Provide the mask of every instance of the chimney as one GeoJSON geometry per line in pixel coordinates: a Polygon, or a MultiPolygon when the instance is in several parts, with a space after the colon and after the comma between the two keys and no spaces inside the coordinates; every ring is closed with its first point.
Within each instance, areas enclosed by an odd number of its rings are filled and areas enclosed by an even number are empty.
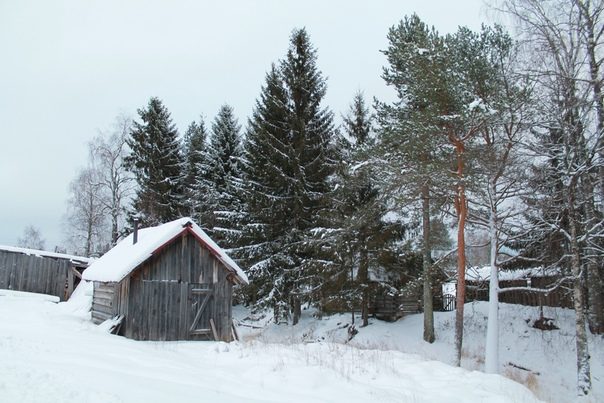
{"type": "Polygon", "coordinates": [[[133,239],[133,245],[137,243],[138,239],[138,225],[139,223],[138,218],[134,218],[134,222],[133,239]]]}

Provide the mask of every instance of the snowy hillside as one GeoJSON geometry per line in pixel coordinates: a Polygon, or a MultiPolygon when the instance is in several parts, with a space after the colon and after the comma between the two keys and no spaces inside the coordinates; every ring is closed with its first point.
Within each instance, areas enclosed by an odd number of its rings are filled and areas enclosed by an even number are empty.
{"type": "MultiPolygon", "coordinates": [[[[421,342],[421,315],[411,316],[394,323],[376,321],[364,328],[347,344],[350,314],[320,319],[314,318],[307,312],[298,326],[273,325],[269,317],[252,317],[245,308],[238,307],[235,311],[242,341],[229,344],[210,342],[138,342],[109,334],[89,321],[90,291],[80,287],[69,302],[59,303],[52,297],[0,290],[0,400],[33,402],[121,402],[212,401],[361,402],[365,401],[430,402],[528,402],[537,400],[528,389],[503,377],[480,372],[486,308],[485,304],[470,304],[466,309],[468,316],[463,370],[445,364],[452,358],[453,313],[437,313],[437,342],[431,345],[421,342]]],[[[506,365],[501,372],[524,382],[543,400],[565,401],[574,400],[574,374],[572,329],[572,315],[560,309],[549,313],[563,330],[544,332],[530,328],[526,323],[536,316],[534,309],[503,305],[501,359],[531,372],[506,365]]],[[[604,351],[601,340],[591,348],[595,393],[587,401],[603,401],[604,351]]]]}
{"type": "MultiPolygon", "coordinates": [[[[551,318],[559,330],[543,331],[530,326],[539,316],[539,308],[507,304],[500,304],[500,373],[525,385],[541,400],[553,402],[567,402],[576,400],[576,363],[574,329],[574,312],[567,309],[544,307],[544,317],[551,318]]],[[[423,325],[423,315],[411,315],[391,324],[374,319],[367,328],[356,328],[359,332],[347,345],[361,350],[382,351],[386,361],[392,352],[402,352],[423,360],[434,360],[449,364],[453,363],[454,353],[453,346],[455,312],[435,312],[436,341],[433,345],[422,341],[423,325]]],[[[352,315],[338,315],[317,320],[306,315],[297,328],[273,325],[264,330],[245,327],[248,337],[256,337],[264,343],[285,343],[293,346],[314,341],[344,343],[349,339],[348,329],[352,315]]],[[[488,305],[486,301],[466,304],[462,367],[469,371],[483,371],[488,305]]],[[[591,402],[604,402],[604,338],[590,337],[591,368],[593,389],[591,395],[578,401],[591,402]]],[[[240,307],[234,313],[240,317],[248,313],[240,307]]],[[[247,320],[240,321],[244,325],[253,321],[247,320]]],[[[267,321],[268,317],[262,319],[261,323],[267,321]]],[[[357,316],[357,323],[361,322],[357,316]]]]}

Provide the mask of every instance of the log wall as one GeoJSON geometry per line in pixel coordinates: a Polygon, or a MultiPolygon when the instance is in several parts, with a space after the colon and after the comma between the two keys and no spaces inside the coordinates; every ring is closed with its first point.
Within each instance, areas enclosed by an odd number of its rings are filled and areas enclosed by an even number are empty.
{"type": "Polygon", "coordinates": [[[91,309],[93,323],[99,324],[116,316],[115,303],[115,291],[117,284],[115,283],[103,283],[95,282],[94,284],[92,310],[91,309]]]}
{"type": "Polygon", "coordinates": [[[423,311],[422,301],[419,295],[390,295],[386,294],[375,297],[370,308],[370,314],[381,320],[391,321],[395,321],[406,315],[419,313],[423,311]]]}

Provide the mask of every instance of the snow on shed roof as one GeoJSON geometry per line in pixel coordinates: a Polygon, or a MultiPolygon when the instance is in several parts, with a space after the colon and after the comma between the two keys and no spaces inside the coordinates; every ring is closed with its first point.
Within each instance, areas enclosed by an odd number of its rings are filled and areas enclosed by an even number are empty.
{"type": "Polygon", "coordinates": [[[32,249],[18,247],[6,246],[0,245],[0,251],[5,251],[19,253],[26,255],[40,257],[48,257],[58,259],[63,259],[68,260],[75,264],[80,265],[87,265],[91,263],[96,259],[72,255],[65,254],[32,249]]]}
{"type": "Polygon", "coordinates": [[[137,243],[133,245],[133,233],[119,243],[84,271],[83,276],[84,280],[104,282],[119,282],[127,276],[137,267],[165,245],[185,231],[189,231],[201,242],[206,245],[215,256],[244,283],[248,283],[247,276],[237,264],[188,216],[159,226],[139,230],[137,243]]]}

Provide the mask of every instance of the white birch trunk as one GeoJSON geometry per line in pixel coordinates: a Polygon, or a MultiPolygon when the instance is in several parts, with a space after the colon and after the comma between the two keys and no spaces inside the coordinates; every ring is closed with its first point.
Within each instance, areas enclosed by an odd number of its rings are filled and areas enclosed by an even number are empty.
{"type": "Polygon", "coordinates": [[[490,249],[490,270],[489,293],[489,305],[488,314],[487,333],[485,353],[485,373],[498,373],[499,361],[499,332],[498,307],[499,283],[497,263],[498,243],[498,239],[496,225],[496,207],[493,207],[490,212],[489,225],[490,249]]]}
{"type": "Polygon", "coordinates": [[[591,389],[591,382],[590,359],[587,336],[583,289],[581,282],[581,263],[577,232],[577,219],[573,208],[575,205],[573,195],[574,188],[570,187],[568,196],[570,209],[571,210],[569,215],[571,250],[571,264],[573,276],[573,299],[575,314],[576,344],[577,364],[577,391],[579,396],[587,396],[591,389]]]}

